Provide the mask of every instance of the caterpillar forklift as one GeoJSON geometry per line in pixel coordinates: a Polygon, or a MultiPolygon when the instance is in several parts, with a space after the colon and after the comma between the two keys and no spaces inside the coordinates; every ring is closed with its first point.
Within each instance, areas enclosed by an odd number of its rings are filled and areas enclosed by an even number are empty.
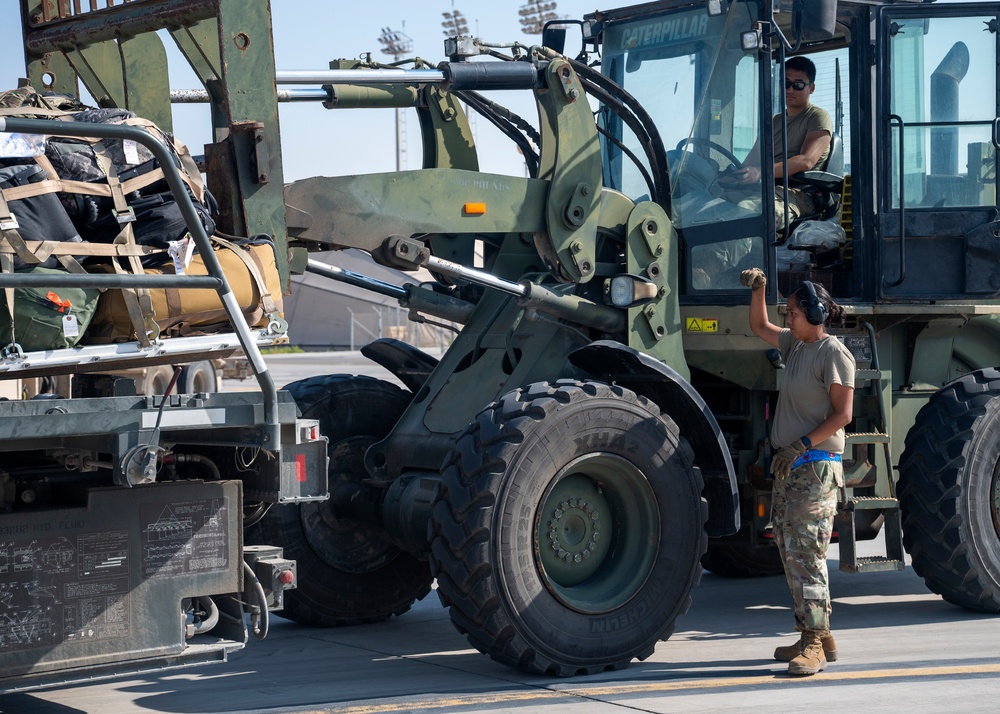
{"type": "MultiPolygon", "coordinates": [[[[477,649],[510,666],[555,676],[620,668],[670,635],[703,571],[741,577],[782,573],[770,526],[769,419],[782,378],[781,359],[749,331],[742,268],[765,268],[770,319],[783,325],[785,296],[805,279],[825,284],[850,317],[836,333],[856,358],[858,372],[836,531],[841,569],[854,573],[902,570],[906,551],[929,588],[951,603],[980,611],[1000,612],[1000,477],[996,415],[1000,393],[1000,263],[996,181],[998,4],[849,1],[667,0],[592,13],[577,24],[548,28],[541,46],[502,50],[468,37],[447,42],[449,61],[433,69],[370,68],[382,78],[425,83],[394,106],[415,106],[424,132],[424,169],[409,172],[300,180],[285,189],[289,237],[297,241],[363,249],[389,266],[430,269],[442,294],[474,305],[451,349],[438,362],[397,344],[373,343],[365,353],[397,374],[410,389],[338,374],[288,386],[304,414],[319,420],[332,448],[330,501],[269,511],[256,536],[327,563],[322,582],[302,582],[286,601],[285,615],[304,623],[330,625],[386,618],[424,596],[433,581],[456,626],[477,649]],[[819,67],[815,100],[836,118],[830,158],[821,169],[776,182],[769,161],[750,201],[727,201],[725,181],[756,146],[767,157],[786,138],[771,122],[783,113],[783,62],[805,54],[819,67]],[[526,158],[527,180],[479,173],[462,107],[481,113],[510,136],[526,158]],[[484,89],[517,86],[534,91],[539,115],[537,132],[486,97],[484,89]],[[814,191],[817,210],[777,230],[773,204],[792,186],[814,191]],[[885,554],[859,556],[856,543],[884,534],[885,554]],[[370,534],[362,548],[352,522],[370,534]]],[[[325,77],[329,107],[355,96],[360,65],[343,60],[325,77]]]]}
{"type": "MultiPolygon", "coordinates": [[[[53,2],[25,2],[27,75],[36,87],[73,94],[79,78],[103,105],[127,107],[169,128],[169,99],[211,102],[215,138],[200,161],[227,232],[266,231],[278,244],[283,277],[304,270],[394,297],[418,320],[454,321],[462,328],[440,360],[398,341],[378,340],[362,350],[404,384],[335,373],[285,385],[299,419],[325,437],[329,470],[297,493],[284,481],[228,515],[232,537],[296,563],[295,588],[282,592],[281,615],[309,626],[385,621],[428,594],[433,583],[454,624],[481,653],[523,671],[562,677],[618,669],[647,656],[673,632],[704,569],[733,577],[780,573],[770,533],[769,418],[782,377],[781,364],[749,330],[739,271],[754,264],[767,272],[769,317],[783,325],[784,296],[804,278],[824,283],[851,317],[838,332],[859,366],[837,530],[842,569],[859,572],[902,569],[906,550],[929,588],[956,606],[1000,612],[1000,491],[997,416],[1000,390],[1000,267],[997,252],[997,37],[1000,3],[749,0],[665,0],[605,11],[547,27],[540,45],[493,45],[468,36],[448,39],[441,65],[341,59],[318,71],[275,71],[264,0],[145,0],[93,11],[53,12],[53,2]],[[276,104],[282,99],[314,100],[333,112],[365,107],[413,108],[422,132],[423,168],[413,171],[309,178],[282,186],[276,104]],[[837,118],[833,156],[822,170],[776,183],[767,161],[753,201],[726,202],[721,186],[756,143],[765,157],[784,136],[772,131],[772,115],[781,113],[783,61],[804,53],[821,69],[814,98],[837,118]],[[524,156],[528,178],[481,172],[467,112],[478,112],[501,130],[524,156]],[[358,247],[386,266],[431,272],[433,283],[401,288],[309,258],[309,253],[358,247]],[[169,92],[152,36],[161,27],[176,41],[206,89],[169,92]],[[820,211],[779,232],[771,205],[795,181],[814,187],[820,211]],[[538,111],[536,124],[500,105],[490,90],[532,91],[538,111]],[[885,556],[860,557],[855,545],[884,531],[885,556]]],[[[88,676],[88,663],[52,654],[73,651],[68,632],[55,625],[34,640],[0,640],[0,661],[19,664],[5,685],[17,689],[41,662],[49,677],[88,676]]],[[[162,593],[146,613],[233,643],[239,597],[228,600],[226,616],[212,623],[203,591],[162,593]]],[[[20,538],[48,515],[15,499],[0,517],[0,535],[20,538]]],[[[176,484],[110,482],[105,492],[127,500],[176,484]]],[[[125,646],[115,653],[120,667],[165,666],[130,657],[125,646]]],[[[231,571],[213,588],[244,588],[231,571]]],[[[28,467],[7,477],[15,485],[32,478],[28,467]]],[[[147,576],[140,568],[132,575],[141,595],[147,576]]],[[[186,444],[177,417],[170,437],[186,444]]],[[[109,631],[128,646],[130,630],[109,631]]]]}

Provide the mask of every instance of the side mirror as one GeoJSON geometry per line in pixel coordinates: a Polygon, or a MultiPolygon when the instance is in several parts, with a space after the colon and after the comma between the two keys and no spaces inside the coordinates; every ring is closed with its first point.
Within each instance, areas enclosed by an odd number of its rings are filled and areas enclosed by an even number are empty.
{"type": "Polygon", "coordinates": [[[836,30],[837,0],[794,0],[792,10],[792,25],[794,38],[809,41],[828,39],[834,37],[836,30]]]}
{"type": "Polygon", "coordinates": [[[566,40],[566,29],[562,27],[545,27],[542,34],[542,45],[554,51],[560,55],[564,53],[566,40]]]}
{"type": "Polygon", "coordinates": [[[717,16],[725,14],[729,9],[729,4],[728,0],[706,0],[706,5],[709,16],[717,16]]]}

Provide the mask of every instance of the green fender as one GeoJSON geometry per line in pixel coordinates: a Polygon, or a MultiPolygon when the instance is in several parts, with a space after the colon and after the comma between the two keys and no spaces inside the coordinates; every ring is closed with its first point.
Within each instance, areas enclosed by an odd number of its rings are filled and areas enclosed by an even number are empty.
{"type": "Polygon", "coordinates": [[[910,376],[910,389],[936,390],[945,384],[976,370],[992,367],[1000,367],[1000,315],[979,315],[968,319],[961,318],[939,319],[929,322],[918,336],[914,346],[910,376]]]}

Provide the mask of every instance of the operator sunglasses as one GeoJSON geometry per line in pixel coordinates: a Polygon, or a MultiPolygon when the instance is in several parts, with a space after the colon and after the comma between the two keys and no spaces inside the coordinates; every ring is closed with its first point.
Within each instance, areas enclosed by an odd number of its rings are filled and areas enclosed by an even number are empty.
{"type": "Polygon", "coordinates": [[[809,83],[802,80],[797,80],[793,81],[785,80],[785,90],[793,88],[797,91],[801,91],[810,85],[809,83]]]}

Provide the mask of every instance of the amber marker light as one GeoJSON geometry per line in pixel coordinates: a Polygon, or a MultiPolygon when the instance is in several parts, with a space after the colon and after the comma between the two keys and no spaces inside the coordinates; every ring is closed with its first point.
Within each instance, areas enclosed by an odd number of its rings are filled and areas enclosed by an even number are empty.
{"type": "Polygon", "coordinates": [[[486,204],[483,202],[468,202],[464,204],[464,215],[483,215],[486,211],[486,204]]]}

